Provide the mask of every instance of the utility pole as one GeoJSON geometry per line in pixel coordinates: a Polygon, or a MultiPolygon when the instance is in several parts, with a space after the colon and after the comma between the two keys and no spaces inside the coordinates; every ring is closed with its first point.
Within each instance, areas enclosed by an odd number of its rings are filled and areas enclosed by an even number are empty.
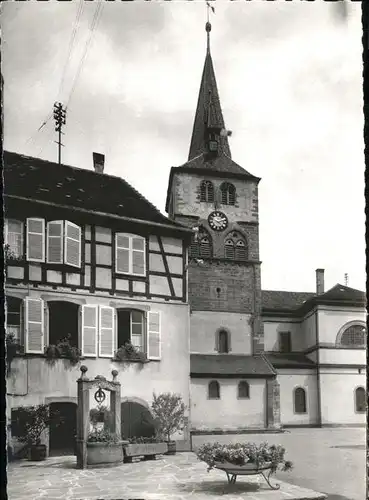
{"type": "Polygon", "coordinates": [[[63,108],[63,104],[59,102],[55,102],[57,103],[54,103],[54,113],[55,127],[55,131],[58,132],[58,141],[53,141],[58,144],[58,160],[59,166],[61,163],[61,147],[64,146],[61,141],[61,136],[64,135],[62,131],[62,127],[66,124],[66,108],[63,108]]]}

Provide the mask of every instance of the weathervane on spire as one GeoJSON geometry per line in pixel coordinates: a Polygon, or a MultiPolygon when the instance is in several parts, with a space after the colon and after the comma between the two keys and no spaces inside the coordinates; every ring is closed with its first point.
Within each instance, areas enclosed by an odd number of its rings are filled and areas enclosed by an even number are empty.
{"type": "Polygon", "coordinates": [[[215,15],[215,9],[214,7],[210,5],[209,1],[206,1],[207,11],[207,20],[205,28],[206,28],[207,36],[207,52],[210,53],[210,38],[211,24],[209,18],[209,16],[210,8],[215,15]]]}

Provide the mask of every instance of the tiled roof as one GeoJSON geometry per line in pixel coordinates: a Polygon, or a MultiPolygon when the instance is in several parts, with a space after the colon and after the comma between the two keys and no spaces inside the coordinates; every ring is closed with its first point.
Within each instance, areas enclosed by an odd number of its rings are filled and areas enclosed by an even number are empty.
{"type": "MultiPolygon", "coordinates": [[[[224,122],[215,75],[212,59],[209,51],[205,59],[204,67],[200,87],[198,101],[195,116],[191,141],[188,160],[195,158],[206,150],[205,143],[206,129],[208,125],[216,125],[220,128],[224,128],[224,122]]],[[[220,149],[231,158],[231,154],[227,137],[221,137],[220,149]]]]}
{"type": "Polygon", "coordinates": [[[311,368],[315,366],[315,363],[302,353],[273,353],[269,352],[264,354],[268,360],[273,366],[275,368],[311,368]]]}
{"type": "Polygon", "coordinates": [[[326,292],[318,296],[320,300],[339,301],[361,301],[365,302],[366,298],[366,294],[362,291],[345,286],[340,284],[336,284],[336,285],[326,292]]]}
{"type": "Polygon", "coordinates": [[[193,159],[178,167],[173,167],[175,169],[202,170],[209,173],[209,172],[213,173],[217,172],[245,177],[256,180],[260,180],[260,178],[256,177],[250,173],[231,159],[227,154],[223,153],[213,158],[208,158],[206,154],[201,154],[193,159]]]}
{"type": "Polygon", "coordinates": [[[4,151],[4,178],[6,195],[20,196],[26,198],[94,211],[169,225],[180,228],[182,227],[166,217],[127,182],[122,178],[105,174],[100,174],[93,171],[59,164],[11,152],[4,151]]]}
{"type": "Polygon", "coordinates": [[[275,291],[267,290],[262,290],[262,309],[264,313],[276,312],[294,312],[296,315],[303,314],[315,305],[324,304],[335,304],[343,306],[349,304],[357,306],[364,306],[366,302],[366,296],[364,292],[343,285],[337,284],[326,292],[322,294],[318,295],[316,293],[302,292],[275,291]]]}
{"type": "Polygon", "coordinates": [[[302,305],[302,304],[316,295],[315,293],[303,292],[275,291],[271,290],[262,290],[262,308],[265,310],[289,310],[296,309],[302,305]]]}
{"type": "Polygon", "coordinates": [[[200,354],[191,354],[190,359],[191,364],[190,371],[192,377],[198,376],[203,377],[210,376],[248,376],[253,377],[262,376],[274,376],[275,374],[272,368],[262,356],[255,356],[224,354],[212,355],[200,354]]]}

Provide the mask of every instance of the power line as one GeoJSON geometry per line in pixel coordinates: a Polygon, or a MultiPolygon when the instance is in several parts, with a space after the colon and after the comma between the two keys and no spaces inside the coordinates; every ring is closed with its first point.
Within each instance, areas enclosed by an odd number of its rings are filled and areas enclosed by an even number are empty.
{"type": "Polygon", "coordinates": [[[85,46],[85,49],[79,64],[76,75],[73,82],[69,97],[67,101],[66,108],[68,108],[70,102],[74,92],[84,65],[90,44],[91,44],[94,32],[98,24],[104,5],[101,0],[100,0],[95,11],[93,19],[91,25],[90,30],[90,34],[85,46]]]}
{"type": "Polygon", "coordinates": [[[80,19],[83,11],[84,4],[84,0],[80,0],[78,7],[70,41],[68,49],[68,53],[63,70],[60,84],[57,96],[57,100],[59,98],[65,81],[66,73],[67,68],[69,63],[74,46],[76,36],[79,26],[80,19]]]}

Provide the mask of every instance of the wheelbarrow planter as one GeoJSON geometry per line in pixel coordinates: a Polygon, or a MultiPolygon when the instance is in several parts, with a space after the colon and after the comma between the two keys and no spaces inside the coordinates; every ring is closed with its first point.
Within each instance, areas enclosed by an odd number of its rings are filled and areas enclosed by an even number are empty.
{"type": "Polygon", "coordinates": [[[242,465],[235,465],[228,462],[215,462],[214,467],[215,468],[223,471],[227,474],[228,484],[235,484],[238,475],[250,476],[253,475],[260,475],[264,478],[268,485],[272,490],[276,490],[280,489],[280,485],[275,483],[274,487],[270,482],[270,477],[273,472],[271,463],[265,463],[262,465],[258,465],[254,463],[249,463],[242,465]]]}

